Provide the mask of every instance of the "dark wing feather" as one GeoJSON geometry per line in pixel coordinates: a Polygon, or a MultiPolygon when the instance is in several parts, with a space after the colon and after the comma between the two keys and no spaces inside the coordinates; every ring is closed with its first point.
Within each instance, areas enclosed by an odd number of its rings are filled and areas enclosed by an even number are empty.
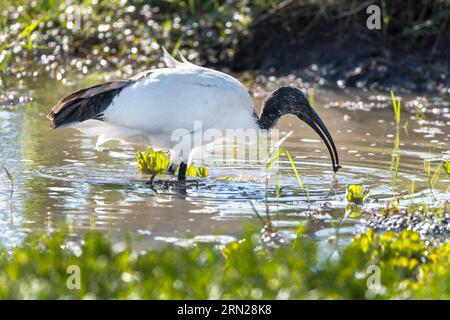
{"type": "Polygon", "coordinates": [[[52,109],[47,117],[51,122],[50,127],[57,128],[63,125],[75,122],[81,122],[90,119],[103,120],[102,116],[104,111],[111,103],[114,97],[118,95],[122,89],[129,85],[134,81],[130,80],[124,80],[105,83],[80,90],[73,93],[60,100],[52,109]]]}

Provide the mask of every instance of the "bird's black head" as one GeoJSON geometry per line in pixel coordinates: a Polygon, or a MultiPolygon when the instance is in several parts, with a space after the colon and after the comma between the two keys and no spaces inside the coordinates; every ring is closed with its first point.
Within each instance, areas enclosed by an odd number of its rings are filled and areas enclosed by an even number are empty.
{"type": "Polygon", "coordinates": [[[326,145],[332,160],[333,171],[336,172],[341,166],[339,165],[338,154],[333,140],[327,128],[317,113],[313,109],[304,93],[299,89],[292,87],[281,87],[272,93],[272,95],[265,101],[262,112],[259,119],[259,125],[261,129],[268,130],[272,129],[276,124],[280,117],[287,114],[295,115],[310,126],[319,135],[326,145]]]}

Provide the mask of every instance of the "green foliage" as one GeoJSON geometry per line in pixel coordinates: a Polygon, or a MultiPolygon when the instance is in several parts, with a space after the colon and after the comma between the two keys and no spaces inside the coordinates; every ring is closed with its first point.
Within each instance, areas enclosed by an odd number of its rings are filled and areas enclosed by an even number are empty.
{"type": "Polygon", "coordinates": [[[438,180],[441,170],[442,165],[440,162],[433,170],[431,166],[431,161],[428,159],[424,159],[423,163],[424,165],[424,171],[426,175],[428,184],[430,191],[434,191],[433,190],[438,180]]]}
{"type": "MultiPolygon", "coordinates": [[[[63,39],[70,49],[69,55],[92,60],[105,60],[112,65],[116,65],[117,56],[129,55],[129,59],[135,63],[142,63],[142,57],[148,57],[144,64],[148,66],[160,52],[151,45],[153,41],[163,45],[175,54],[179,48],[193,49],[203,54],[203,58],[223,61],[229,59],[235,49],[230,45],[244,31],[252,20],[276,6],[276,1],[259,0],[252,2],[251,11],[249,2],[243,0],[231,1],[212,0],[208,1],[191,0],[173,1],[98,1],[42,0],[30,1],[18,0],[14,2],[4,0],[0,0],[2,11],[0,18],[0,70],[15,70],[26,64],[36,70],[40,64],[30,64],[35,58],[39,59],[41,54],[49,55],[53,54],[60,63],[64,64],[65,60],[54,51],[52,42],[62,45],[63,39]],[[108,41],[99,41],[105,35],[101,28],[109,28],[108,41]],[[131,48],[137,49],[139,54],[129,52],[131,48]],[[13,49],[25,49],[13,54],[13,49]],[[118,54],[111,54],[112,48],[117,50],[118,54]],[[125,34],[124,30],[131,30],[131,34],[125,34]],[[96,50],[100,54],[90,54],[96,50]],[[88,14],[90,19],[83,19],[88,14]]],[[[121,65],[128,62],[124,60],[121,65]]]]}
{"type": "Polygon", "coordinates": [[[209,172],[208,169],[207,169],[203,167],[198,167],[196,171],[197,176],[200,177],[204,178],[208,177],[209,172]]]}
{"type": "Polygon", "coordinates": [[[353,203],[358,205],[362,204],[364,199],[368,197],[369,192],[365,190],[364,189],[361,185],[348,185],[346,191],[346,198],[348,202],[353,203]]]}
{"type": "Polygon", "coordinates": [[[445,160],[445,161],[442,165],[442,167],[445,173],[450,177],[450,162],[449,160],[445,160]]]}
{"type": "Polygon", "coordinates": [[[445,299],[450,297],[450,243],[436,248],[428,248],[420,239],[418,234],[411,231],[404,231],[400,235],[390,232],[380,235],[369,230],[366,234],[356,236],[352,243],[332,259],[321,259],[318,253],[317,244],[300,233],[292,245],[269,249],[262,248],[255,234],[248,232],[242,240],[230,244],[220,250],[209,244],[201,244],[193,248],[171,246],[138,254],[133,251],[129,242],[119,250],[104,236],[98,233],[86,234],[79,250],[69,250],[63,233],[30,236],[22,246],[17,247],[10,253],[0,248],[0,299],[92,299],[124,299],[128,298],[145,299],[273,299],[277,298],[302,299],[310,298],[350,299],[378,298],[383,299],[406,298],[434,298],[445,299]],[[68,266],[78,266],[80,271],[80,290],[67,288],[68,266]],[[370,266],[378,268],[381,283],[379,289],[367,288],[370,266]]]}
{"type": "Polygon", "coordinates": [[[298,183],[300,187],[306,194],[308,202],[310,201],[310,194],[308,189],[306,189],[303,183],[299,172],[292,157],[290,153],[287,149],[283,148],[279,148],[277,152],[273,155],[269,162],[266,165],[267,168],[271,168],[275,162],[282,154],[286,155],[291,165],[291,167],[296,177],[298,183]]]}
{"type": "Polygon", "coordinates": [[[344,219],[348,217],[353,218],[357,218],[361,216],[362,212],[360,205],[362,205],[365,199],[369,196],[370,192],[366,190],[360,185],[348,185],[346,189],[346,198],[348,202],[345,213],[344,219]]]}
{"type": "Polygon", "coordinates": [[[188,166],[186,171],[186,175],[192,177],[197,177],[204,178],[208,177],[209,172],[206,168],[202,167],[196,167],[192,164],[188,166]]]}
{"type": "Polygon", "coordinates": [[[162,175],[166,173],[169,167],[170,163],[170,156],[166,153],[162,151],[147,150],[143,153],[139,151],[135,153],[138,161],[137,167],[144,173],[148,173],[152,175],[151,181],[157,175],[162,175]]]}
{"type": "Polygon", "coordinates": [[[393,91],[391,89],[390,93],[391,93],[392,102],[395,114],[395,116],[397,127],[400,123],[401,107],[401,103],[399,99],[396,98],[393,91]]]}
{"type": "MultiPolygon", "coordinates": [[[[142,153],[141,151],[136,152],[137,165],[141,172],[151,174],[151,180],[152,182],[157,175],[164,176],[167,172],[170,165],[170,156],[168,153],[161,151],[155,151],[150,149],[142,153]]],[[[192,165],[187,166],[186,176],[205,178],[207,177],[209,172],[206,168],[202,167],[196,167],[192,165]]]]}

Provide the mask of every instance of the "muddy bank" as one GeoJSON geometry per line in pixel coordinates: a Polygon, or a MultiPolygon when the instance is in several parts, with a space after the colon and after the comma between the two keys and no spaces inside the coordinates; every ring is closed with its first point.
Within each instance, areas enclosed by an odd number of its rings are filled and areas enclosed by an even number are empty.
{"type": "Polygon", "coordinates": [[[391,1],[383,11],[381,30],[369,30],[366,25],[368,3],[349,1],[336,1],[333,5],[315,4],[304,5],[301,1],[287,1],[275,9],[255,20],[251,25],[248,32],[241,36],[231,63],[232,68],[236,71],[249,70],[256,70],[261,73],[277,75],[294,74],[306,80],[326,84],[374,89],[398,88],[419,92],[435,92],[448,94],[450,85],[450,62],[447,55],[450,50],[450,2],[431,2],[391,1]]]}

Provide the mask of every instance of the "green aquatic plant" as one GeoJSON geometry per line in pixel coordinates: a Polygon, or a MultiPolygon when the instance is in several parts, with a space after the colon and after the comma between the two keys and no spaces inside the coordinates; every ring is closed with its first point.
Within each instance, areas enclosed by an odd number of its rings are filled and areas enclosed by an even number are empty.
{"type": "Polygon", "coordinates": [[[431,160],[429,159],[424,159],[423,163],[424,167],[424,171],[426,175],[427,179],[428,185],[429,190],[433,193],[434,188],[438,180],[441,170],[442,166],[442,162],[441,162],[433,169],[432,170],[431,164],[431,160]]]}
{"type": "Polygon", "coordinates": [[[203,167],[197,167],[196,172],[197,176],[200,177],[204,178],[208,177],[209,173],[208,169],[207,169],[203,167]]]}
{"type": "Polygon", "coordinates": [[[446,161],[442,164],[442,168],[446,174],[450,177],[450,161],[448,160],[444,160],[446,161]]]}
{"type": "Polygon", "coordinates": [[[187,176],[204,178],[208,177],[209,172],[206,168],[199,166],[201,167],[196,167],[192,164],[187,167],[186,174],[187,176]]]}
{"type": "Polygon", "coordinates": [[[290,153],[287,149],[283,148],[279,148],[276,153],[274,153],[269,162],[266,163],[266,167],[269,168],[273,167],[274,164],[279,158],[282,154],[285,154],[289,161],[292,169],[296,177],[298,183],[301,189],[306,193],[308,203],[310,200],[310,195],[309,191],[304,185],[299,172],[295,163],[290,153]]]}
{"type": "MultiPolygon", "coordinates": [[[[396,98],[393,91],[391,89],[390,93],[391,93],[392,102],[395,114],[396,124],[396,133],[394,143],[394,147],[391,153],[391,158],[390,169],[392,173],[392,191],[395,198],[397,193],[396,190],[397,181],[400,165],[400,129],[399,127],[400,123],[401,107],[400,100],[396,98]]],[[[406,127],[408,123],[405,123],[405,131],[407,131],[406,127]]]]}
{"type": "Polygon", "coordinates": [[[401,104],[400,99],[396,98],[394,94],[393,90],[390,91],[393,106],[395,114],[396,123],[397,127],[400,123],[401,108],[401,104]]]}
{"type": "Polygon", "coordinates": [[[402,211],[397,200],[390,200],[386,205],[380,212],[381,214],[386,216],[395,214],[399,214],[403,212],[402,211]]]}
{"type": "Polygon", "coordinates": [[[353,185],[348,185],[346,189],[346,198],[349,203],[353,203],[357,205],[363,204],[364,200],[368,198],[370,192],[364,189],[362,185],[358,185],[352,184],[353,185]]]}
{"type": "MultiPolygon", "coordinates": [[[[151,183],[157,175],[162,176],[166,175],[170,165],[170,156],[167,152],[161,151],[156,151],[151,149],[144,152],[136,152],[137,165],[141,172],[146,173],[151,175],[151,183]]],[[[206,168],[202,167],[196,167],[192,165],[187,166],[186,174],[187,176],[205,178],[208,176],[209,172],[206,168]]],[[[175,170],[178,171],[179,167],[175,170]]]]}
{"type": "Polygon", "coordinates": [[[362,212],[360,207],[363,203],[369,196],[370,192],[364,189],[363,186],[359,185],[352,184],[347,186],[346,191],[346,197],[348,204],[346,208],[344,217],[343,221],[348,217],[353,218],[357,218],[361,216],[362,212]]]}
{"type": "Polygon", "coordinates": [[[392,190],[395,197],[396,195],[396,189],[397,181],[400,165],[400,155],[397,153],[393,153],[391,156],[391,163],[390,167],[392,174],[392,190]]]}
{"type": "Polygon", "coordinates": [[[169,169],[170,161],[170,156],[166,153],[162,151],[147,150],[143,153],[139,151],[136,152],[136,157],[138,161],[137,165],[141,172],[151,174],[151,180],[152,182],[157,175],[165,175],[169,169]]]}
{"type": "Polygon", "coordinates": [[[411,197],[414,193],[415,191],[415,180],[413,176],[410,181],[409,195],[410,193],[411,197]]]}

